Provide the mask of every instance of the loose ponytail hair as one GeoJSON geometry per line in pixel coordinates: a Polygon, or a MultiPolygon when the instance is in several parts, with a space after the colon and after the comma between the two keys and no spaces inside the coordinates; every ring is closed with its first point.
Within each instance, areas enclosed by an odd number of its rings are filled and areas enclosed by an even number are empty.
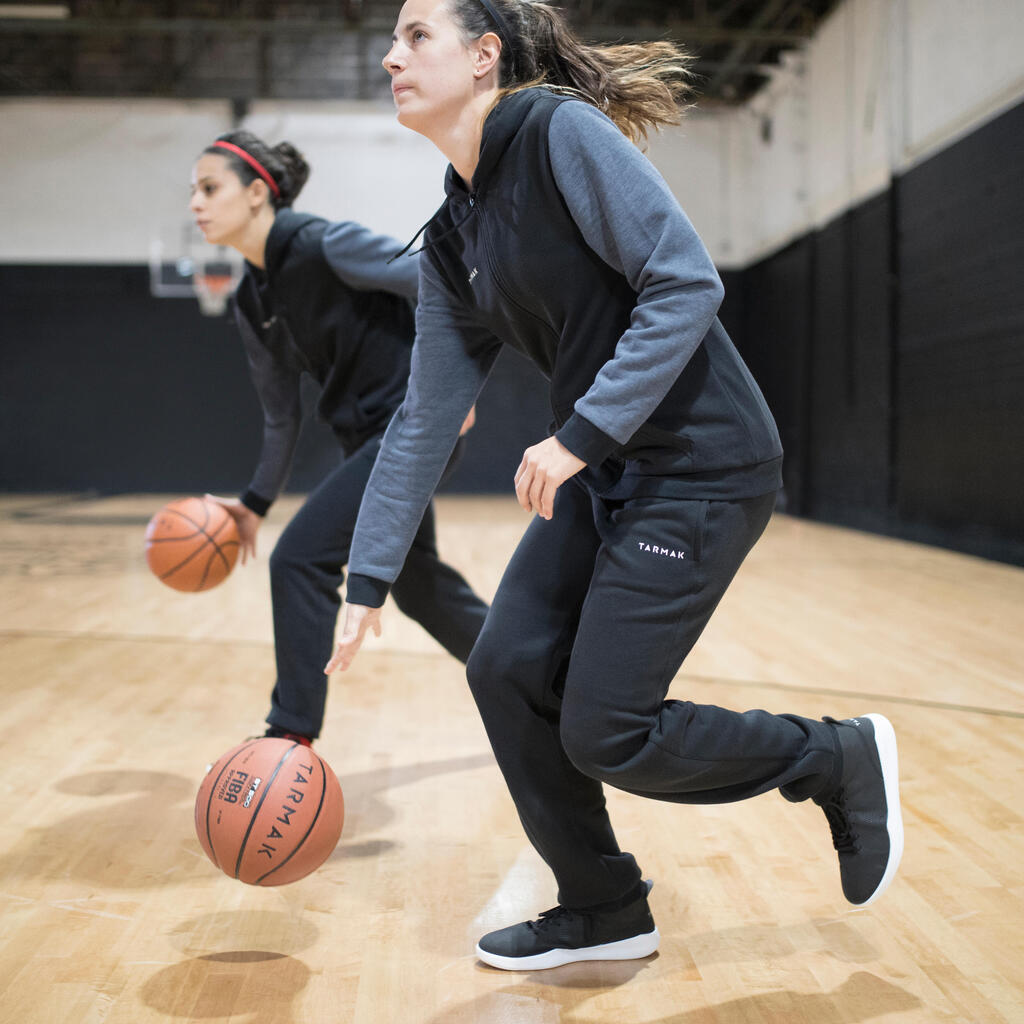
{"type": "Polygon", "coordinates": [[[663,41],[605,46],[584,44],[574,33],[558,9],[533,0],[488,0],[486,5],[479,0],[448,0],[451,13],[467,41],[478,39],[487,32],[495,32],[503,42],[499,80],[503,95],[541,83],[572,94],[600,109],[635,143],[645,139],[649,130],[680,123],[680,108],[692,93],[690,65],[692,58],[675,44],[663,41]],[[489,12],[496,7],[500,22],[489,12]]]}
{"type": "Polygon", "coordinates": [[[256,135],[247,131],[235,131],[219,136],[214,144],[206,148],[203,152],[221,156],[227,159],[232,170],[245,186],[262,176],[252,163],[229,147],[233,147],[244,152],[269,176],[273,183],[268,182],[271,203],[275,209],[291,206],[309,177],[310,167],[302,155],[291,143],[283,142],[271,147],[256,135]],[[215,143],[226,143],[222,147],[215,143]]]}

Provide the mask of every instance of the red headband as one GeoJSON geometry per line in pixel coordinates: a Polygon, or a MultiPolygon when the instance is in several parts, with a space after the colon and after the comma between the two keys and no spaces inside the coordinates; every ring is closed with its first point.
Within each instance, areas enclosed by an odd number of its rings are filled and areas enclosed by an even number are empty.
{"type": "Polygon", "coordinates": [[[251,155],[239,147],[227,141],[218,140],[213,143],[213,147],[220,147],[231,151],[243,159],[260,177],[269,187],[276,197],[281,197],[280,188],[266,169],[251,155]]]}

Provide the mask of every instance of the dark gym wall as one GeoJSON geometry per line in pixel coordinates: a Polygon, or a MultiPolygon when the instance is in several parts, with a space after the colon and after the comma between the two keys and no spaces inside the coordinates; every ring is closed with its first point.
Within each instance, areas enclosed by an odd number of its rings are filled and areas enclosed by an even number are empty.
{"type": "Polygon", "coordinates": [[[1024,194],[1018,179],[1024,160],[1024,103],[896,179],[890,189],[739,274],[734,336],[769,398],[787,449],[785,472],[787,510],[821,520],[901,536],[1024,565],[1024,194]]]}
{"type": "Polygon", "coordinates": [[[808,447],[812,441],[807,408],[808,385],[812,352],[810,289],[813,264],[808,243],[802,240],[788,247],[773,258],[743,272],[732,290],[726,293],[724,323],[734,319],[730,330],[760,385],[776,418],[785,452],[784,467],[785,492],[779,506],[798,515],[804,511],[807,480],[808,447]],[[730,318],[728,309],[736,301],[740,306],[739,316],[730,318]]]}
{"type": "Polygon", "coordinates": [[[0,267],[0,292],[3,304],[3,368],[0,377],[0,434],[4,451],[2,475],[6,489],[36,491],[185,491],[238,487],[259,443],[259,408],[251,387],[247,387],[245,358],[227,323],[202,318],[190,302],[150,298],[146,268],[138,267],[0,267]]]}
{"type": "MultiPolygon", "coordinates": [[[[1024,103],[896,179],[891,188],[749,268],[724,274],[727,298],[721,314],[769,399],[785,443],[785,508],[794,514],[933,543],[1024,565],[1024,192],[1017,181],[1024,162],[1024,103]]],[[[259,446],[260,414],[232,323],[200,317],[190,300],[153,299],[144,267],[0,266],[0,488],[10,491],[238,491],[246,482],[259,446]]],[[[524,360],[507,352],[481,397],[479,423],[449,491],[506,493],[523,448],[544,434],[550,417],[543,382],[524,360]]],[[[288,489],[303,492],[314,485],[337,456],[328,433],[310,422],[302,440],[288,489]]]]}
{"type": "Polygon", "coordinates": [[[1024,106],[1020,105],[905,176],[897,185],[900,285],[897,308],[900,423],[896,451],[898,486],[896,511],[901,520],[928,529],[967,531],[978,545],[998,544],[1002,538],[1024,538],[1024,188],[1020,185],[1024,159],[1024,106]]]}
{"type": "MultiPolygon", "coordinates": [[[[247,483],[258,456],[262,418],[237,332],[229,317],[203,318],[192,299],[153,299],[148,290],[148,269],[140,267],[0,266],[0,489],[9,491],[204,492],[237,493],[247,483]]],[[[444,489],[459,492],[508,492],[524,448],[544,437],[550,414],[543,382],[531,366],[514,352],[502,355],[478,404],[478,420],[462,461],[444,489]]],[[[313,488],[339,456],[330,431],[308,416],[287,489],[301,492],[313,488]]]]}

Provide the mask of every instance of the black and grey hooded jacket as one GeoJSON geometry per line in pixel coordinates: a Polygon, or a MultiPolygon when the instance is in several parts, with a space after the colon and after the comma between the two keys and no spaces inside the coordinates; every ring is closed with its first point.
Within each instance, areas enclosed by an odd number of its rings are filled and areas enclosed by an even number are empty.
{"type": "Polygon", "coordinates": [[[266,242],[264,271],[248,263],[235,297],[235,315],[245,346],[252,378],[264,412],[263,444],[255,473],[241,500],[254,511],[264,515],[286,481],[302,421],[300,378],[306,372],[321,386],[317,416],[331,426],[342,448],[349,453],[383,431],[405,394],[413,336],[418,274],[416,259],[388,263],[401,244],[350,222],[332,223],[318,217],[285,209],[278,212],[266,242]]]}
{"type": "Polygon", "coordinates": [[[479,161],[470,187],[450,167],[446,178],[447,203],[428,227],[421,268],[417,329],[409,391],[388,432],[362,505],[350,559],[349,600],[376,606],[396,576],[465,413],[475,398],[503,342],[526,354],[549,379],[555,437],[587,464],[578,479],[610,499],[647,495],[731,499],[767,494],[781,484],[781,447],[775,424],[758,388],[718,320],[723,287],[704,246],[658,172],[602,113],[585,103],[535,87],[502,99],[485,121],[479,161]]]}

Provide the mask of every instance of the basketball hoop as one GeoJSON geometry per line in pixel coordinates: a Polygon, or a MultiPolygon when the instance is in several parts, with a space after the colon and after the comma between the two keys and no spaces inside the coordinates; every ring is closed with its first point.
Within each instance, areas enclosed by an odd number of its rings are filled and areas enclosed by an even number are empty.
{"type": "Polygon", "coordinates": [[[220,273],[208,273],[197,270],[192,277],[192,286],[199,303],[201,311],[205,316],[219,316],[225,312],[229,298],[232,293],[236,280],[233,275],[220,273]]]}
{"type": "Polygon", "coordinates": [[[244,272],[244,262],[240,254],[228,247],[208,244],[190,219],[179,224],[176,232],[170,227],[161,228],[156,236],[151,238],[149,255],[150,291],[155,298],[180,298],[197,299],[203,315],[213,317],[222,316],[226,310],[229,299],[244,272]]]}

